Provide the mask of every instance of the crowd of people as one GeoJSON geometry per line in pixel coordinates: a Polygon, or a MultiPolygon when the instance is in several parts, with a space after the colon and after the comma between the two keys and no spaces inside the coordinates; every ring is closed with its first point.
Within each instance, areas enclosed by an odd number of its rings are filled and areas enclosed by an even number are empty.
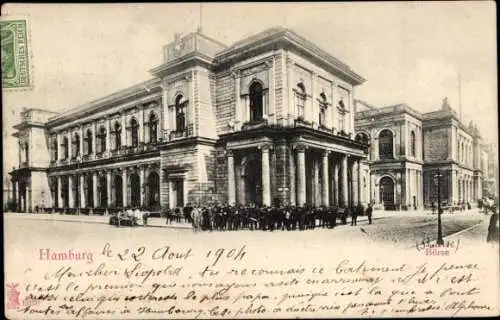
{"type": "Polygon", "coordinates": [[[334,228],[339,221],[342,224],[347,224],[350,217],[352,226],[357,225],[357,217],[366,214],[371,225],[372,221],[372,214],[373,210],[371,204],[365,209],[361,204],[344,208],[319,206],[321,207],[303,206],[268,206],[259,207],[253,204],[244,206],[240,205],[233,206],[226,204],[224,205],[188,206],[167,212],[167,223],[171,223],[175,221],[179,222],[182,216],[186,222],[192,223],[194,228],[204,231],[227,231],[247,229],[248,230],[265,230],[269,231],[280,230],[304,230],[313,229],[318,227],[325,228],[334,228]]]}

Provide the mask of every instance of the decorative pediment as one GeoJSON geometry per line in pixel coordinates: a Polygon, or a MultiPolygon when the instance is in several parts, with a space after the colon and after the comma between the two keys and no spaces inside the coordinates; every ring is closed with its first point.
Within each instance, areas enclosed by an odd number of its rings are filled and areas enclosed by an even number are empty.
{"type": "Polygon", "coordinates": [[[261,63],[245,69],[240,69],[240,94],[245,95],[249,94],[249,88],[252,82],[257,81],[262,84],[263,89],[267,89],[269,86],[269,72],[270,64],[266,62],[261,63]]]}

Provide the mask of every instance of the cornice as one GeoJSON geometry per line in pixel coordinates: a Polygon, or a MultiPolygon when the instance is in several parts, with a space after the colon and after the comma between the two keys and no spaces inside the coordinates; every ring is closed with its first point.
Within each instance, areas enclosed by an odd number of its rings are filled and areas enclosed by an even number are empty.
{"type": "Polygon", "coordinates": [[[153,79],[133,86],[123,90],[81,106],[77,108],[71,109],[60,115],[49,119],[47,126],[52,127],[64,124],[68,122],[83,118],[93,114],[116,106],[123,103],[149,95],[153,92],[161,93],[161,84],[160,79],[153,79]]]}

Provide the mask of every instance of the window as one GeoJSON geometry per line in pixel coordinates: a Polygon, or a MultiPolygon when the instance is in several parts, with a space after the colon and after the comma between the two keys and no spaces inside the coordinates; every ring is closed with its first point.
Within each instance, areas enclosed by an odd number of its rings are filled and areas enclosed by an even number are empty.
{"type": "Polygon", "coordinates": [[[119,150],[121,147],[121,131],[122,129],[120,124],[117,120],[114,125],[112,135],[114,146],[113,150],[119,150]]]}
{"type": "Polygon", "coordinates": [[[101,126],[98,133],[97,139],[96,151],[97,153],[101,153],[105,151],[106,149],[106,131],[105,127],[101,126]]]}
{"type": "Polygon", "coordinates": [[[77,157],[80,155],[80,137],[78,133],[75,133],[73,141],[73,149],[75,152],[71,155],[76,158],[77,157]]]}
{"type": "Polygon", "coordinates": [[[93,145],[93,139],[91,130],[89,128],[86,133],[85,143],[86,149],[86,154],[89,155],[93,153],[93,148],[92,143],[93,145]]]}
{"type": "Polygon", "coordinates": [[[29,146],[28,142],[25,142],[24,147],[25,156],[25,160],[28,165],[29,162],[29,146]]]}
{"type": "Polygon", "coordinates": [[[149,139],[150,143],[156,143],[157,141],[157,135],[158,119],[155,113],[153,112],[151,112],[149,119],[149,139]]]}
{"type": "Polygon", "coordinates": [[[250,121],[258,121],[262,120],[263,116],[263,89],[262,85],[258,82],[253,82],[249,88],[250,110],[250,121]]]}
{"type": "Polygon", "coordinates": [[[323,93],[320,94],[319,109],[319,125],[322,126],[326,126],[326,112],[328,104],[327,103],[326,95],[323,93]]]}
{"type": "Polygon", "coordinates": [[[305,114],[305,105],[307,96],[306,95],[306,91],[304,86],[303,83],[299,83],[298,85],[297,83],[296,95],[297,107],[297,111],[298,117],[304,118],[305,114]]]}
{"type": "Polygon", "coordinates": [[[69,145],[68,138],[64,136],[62,145],[63,149],[63,159],[68,159],[69,153],[69,145]]]}
{"type": "Polygon", "coordinates": [[[348,90],[341,87],[338,88],[339,99],[338,104],[338,108],[344,111],[345,112],[349,111],[350,107],[349,102],[349,92],[348,90]]]}
{"type": "Polygon", "coordinates": [[[416,155],[416,139],[415,132],[412,130],[410,133],[410,152],[411,156],[415,157],[416,155]]]}
{"type": "Polygon", "coordinates": [[[184,100],[182,95],[180,95],[176,98],[175,103],[175,107],[176,127],[176,131],[178,132],[182,132],[186,130],[186,116],[185,116],[187,101],[184,100]]]}
{"type": "Polygon", "coordinates": [[[52,143],[52,148],[53,160],[56,161],[58,160],[58,151],[57,138],[54,138],[54,139],[52,143]]]}
{"type": "Polygon", "coordinates": [[[338,119],[338,130],[341,131],[345,131],[345,122],[344,118],[345,118],[344,114],[339,114],[338,119]]]}
{"type": "Polygon", "coordinates": [[[137,147],[139,142],[138,136],[139,130],[139,125],[136,119],[134,118],[132,118],[130,122],[131,141],[131,146],[133,147],[137,147]]]}
{"type": "Polygon", "coordinates": [[[379,137],[379,155],[380,159],[392,159],[394,158],[393,149],[393,134],[389,129],[385,129],[380,132],[379,137]]]}

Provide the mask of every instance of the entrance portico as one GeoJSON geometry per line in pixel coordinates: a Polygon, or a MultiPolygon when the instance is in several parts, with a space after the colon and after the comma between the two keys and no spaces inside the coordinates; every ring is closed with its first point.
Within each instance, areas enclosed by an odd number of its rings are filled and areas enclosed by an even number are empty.
{"type": "Polygon", "coordinates": [[[227,141],[225,154],[228,168],[227,173],[227,191],[229,204],[252,204],[267,206],[278,204],[325,206],[338,206],[343,207],[357,205],[360,200],[358,196],[361,192],[360,160],[364,157],[364,145],[345,138],[330,135],[319,138],[297,134],[289,139],[283,138],[283,133],[274,135],[272,131],[267,134],[248,139],[248,133],[245,138],[227,141]]]}

